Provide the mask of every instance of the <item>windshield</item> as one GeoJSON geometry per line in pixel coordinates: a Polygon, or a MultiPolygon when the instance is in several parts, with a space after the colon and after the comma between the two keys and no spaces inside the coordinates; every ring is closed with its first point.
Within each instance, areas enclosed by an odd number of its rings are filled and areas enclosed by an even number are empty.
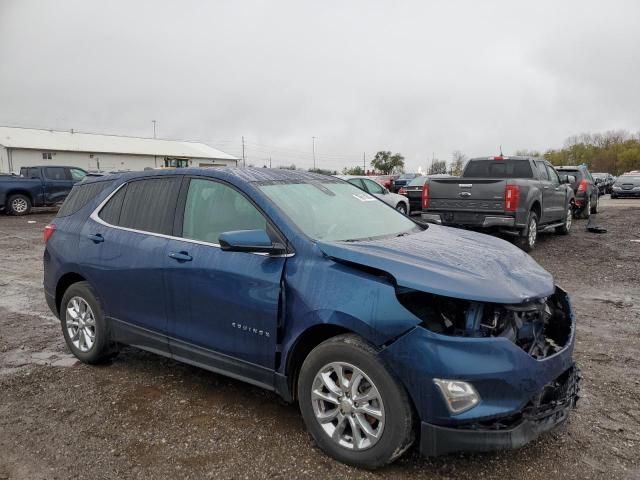
{"type": "Polygon", "coordinates": [[[615,183],[617,184],[630,183],[635,183],[640,182],[640,176],[632,176],[626,175],[618,178],[615,183]]]}
{"type": "Polygon", "coordinates": [[[533,178],[533,174],[528,160],[471,160],[468,164],[462,176],[465,178],[533,178]]]}
{"type": "Polygon", "coordinates": [[[402,234],[422,230],[416,224],[395,210],[369,194],[348,183],[339,182],[333,183],[321,183],[276,184],[259,186],[260,190],[284,212],[304,233],[312,239],[330,241],[361,240],[402,234]]]}

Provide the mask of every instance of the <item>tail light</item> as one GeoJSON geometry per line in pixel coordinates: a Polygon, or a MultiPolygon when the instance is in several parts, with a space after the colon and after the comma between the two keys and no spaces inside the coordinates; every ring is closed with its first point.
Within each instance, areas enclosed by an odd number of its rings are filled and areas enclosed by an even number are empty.
{"type": "Polygon", "coordinates": [[[406,195],[407,193],[407,191],[405,187],[401,187],[398,192],[401,195],[406,195]]]}
{"type": "Polygon", "coordinates": [[[425,183],[422,188],[422,207],[423,209],[427,209],[429,205],[429,187],[427,183],[425,183]]]}
{"type": "Polygon", "coordinates": [[[54,224],[49,224],[44,228],[43,233],[43,237],[45,244],[49,240],[54,233],[56,228],[54,224]]]}
{"type": "Polygon", "coordinates": [[[504,210],[508,212],[516,212],[519,201],[520,190],[518,185],[507,185],[505,188],[505,201],[504,210]]]}
{"type": "Polygon", "coordinates": [[[579,184],[578,188],[578,192],[586,192],[587,188],[587,181],[584,179],[582,179],[579,184]]]}

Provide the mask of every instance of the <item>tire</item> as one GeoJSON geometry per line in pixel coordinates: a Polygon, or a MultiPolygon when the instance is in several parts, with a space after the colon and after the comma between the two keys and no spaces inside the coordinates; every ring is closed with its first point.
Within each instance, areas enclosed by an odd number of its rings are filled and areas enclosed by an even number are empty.
{"type": "Polygon", "coordinates": [[[617,199],[618,197],[618,196],[612,193],[611,194],[611,199],[617,199]]]}
{"type": "Polygon", "coordinates": [[[599,210],[599,200],[600,196],[598,194],[596,198],[595,206],[592,205],[590,212],[592,214],[597,214],[599,210]]]}
{"type": "Polygon", "coordinates": [[[25,195],[21,194],[14,194],[10,195],[5,206],[6,211],[9,215],[20,216],[26,215],[30,213],[32,206],[30,198],[25,195]]]}
{"type": "Polygon", "coordinates": [[[591,197],[589,196],[587,200],[587,204],[581,209],[580,214],[580,218],[587,219],[589,219],[591,212],[591,207],[592,209],[591,202],[591,197]]]}
{"type": "Polygon", "coordinates": [[[556,233],[563,235],[569,234],[572,224],[573,213],[572,215],[573,208],[571,204],[568,206],[563,226],[555,228],[556,233]]]}
{"type": "Polygon", "coordinates": [[[405,215],[407,214],[407,207],[405,203],[401,202],[400,202],[396,205],[395,209],[401,213],[405,215]]]}
{"type": "Polygon", "coordinates": [[[537,214],[533,211],[531,211],[528,219],[526,228],[517,239],[517,244],[520,248],[526,252],[532,251],[535,247],[537,241],[538,231],[538,218],[537,214]]]}
{"type": "Polygon", "coordinates": [[[63,335],[66,343],[71,352],[82,362],[90,364],[98,364],[114,356],[117,352],[115,346],[110,340],[108,326],[104,316],[102,307],[95,293],[89,284],[83,281],[71,285],[66,291],[62,299],[60,310],[60,316],[63,335]],[[73,317],[74,313],[85,316],[78,319],[73,317]],[[77,320],[78,326],[72,325],[77,320]]]}
{"type": "Polygon", "coordinates": [[[343,463],[368,469],[375,469],[397,460],[414,442],[414,415],[410,400],[404,388],[393,375],[372,346],[356,335],[346,334],[334,337],[318,345],[306,358],[301,369],[298,384],[298,398],[301,412],[307,428],[317,444],[326,454],[343,463]],[[330,381],[337,379],[337,371],[342,371],[345,382],[349,382],[357,375],[361,379],[356,386],[356,393],[369,394],[375,391],[375,399],[367,401],[369,411],[381,414],[379,418],[351,410],[364,407],[351,399],[356,395],[349,396],[352,386],[339,388],[337,383],[331,382],[335,390],[330,390],[320,375],[323,371],[330,381]],[[370,431],[379,435],[377,439],[367,435],[359,425],[368,425],[370,431]],[[333,419],[322,423],[317,417],[323,414],[333,419]],[[332,439],[329,432],[342,432],[338,440],[332,439]],[[361,437],[361,443],[351,430],[353,424],[361,437]],[[311,392],[322,392],[323,400],[311,392]],[[341,404],[336,404],[337,398],[342,398],[341,404]],[[339,430],[340,425],[345,425],[339,430]]]}

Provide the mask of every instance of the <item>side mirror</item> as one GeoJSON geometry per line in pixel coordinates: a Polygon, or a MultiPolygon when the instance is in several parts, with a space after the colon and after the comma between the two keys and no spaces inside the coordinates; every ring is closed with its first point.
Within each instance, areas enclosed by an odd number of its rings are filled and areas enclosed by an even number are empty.
{"type": "Polygon", "coordinates": [[[569,185],[570,184],[572,184],[576,182],[576,177],[573,175],[568,175],[567,177],[569,185]]]}
{"type": "Polygon", "coordinates": [[[287,252],[284,245],[277,243],[273,243],[271,239],[265,230],[239,230],[221,233],[219,237],[219,242],[220,246],[223,251],[238,252],[267,253],[273,255],[283,254],[287,252]]]}
{"type": "Polygon", "coordinates": [[[383,187],[383,194],[386,195],[390,193],[390,192],[387,188],[383,187]]]}

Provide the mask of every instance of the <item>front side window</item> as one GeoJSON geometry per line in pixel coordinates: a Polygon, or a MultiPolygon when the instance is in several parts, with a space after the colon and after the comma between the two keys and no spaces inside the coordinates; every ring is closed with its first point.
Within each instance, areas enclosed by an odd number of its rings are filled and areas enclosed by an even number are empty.
{"type": "Polygon", "coordinates": [[[191,179],[185,205],[182,232],[184,238],[218,244],[220,234],[228,231],[247,230],[266,230],[267,222],[265,218],[251,202],[242,194],[233,188],[220,182],[203,179],[191,179]]]}
{"type": "Polygon", "coordinates": [[[176,203],[181,181],[181,177],[167,177],[165,178],[156,178],[133,181],[128,184],[122,202],[122,206],[117,225],[141,231],[168,235],[172,233],[176,203]]]}
{"type": "Polygon", "coordinates": [[[345,182],[327,182],[320,183],[281,183],[261,185],[260,190],[309,237],[316,240],[335,241],[353,241],[405,234],[423,230],[403,215],[367,193],[345,182]]]}
{"type": "Polygon", "coordinates": [[[556,171],[550,165],[546,165],[546,169],[547,169],[550,180],[555,184],[559,185],[560,184],[560,180],[558,175],[556,171]]]}
{"type": "Polygon", "coordinates": [[[368,179],[364,179],[362,180],[366,187],[368,191],[372,194],[382,194],[384,193],[384,189],[381,185],[374,181],[368,179]]]}
{"type": "Polygon", "coordinates": [[[86,176],[86,172],[83,170],[76,168],[70,168],[70,173],[73,180],[81,180],[86,176]]]}
{"type": "Polygon", "coordinates": [[[45,177],[50,180],[67,180],[69,179],[67,175],[66,169],[62,167],[47,167],[43,170],[45,170],[45,177]]]}

